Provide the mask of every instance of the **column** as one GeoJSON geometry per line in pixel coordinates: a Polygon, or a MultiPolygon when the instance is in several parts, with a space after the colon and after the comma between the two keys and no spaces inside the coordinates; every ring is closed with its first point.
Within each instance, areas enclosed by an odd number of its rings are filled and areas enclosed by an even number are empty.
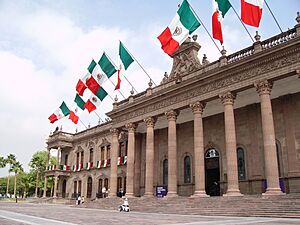
{"type": "Polygon", "coordinates": [[[170,197],[176,197],[177,195],[177,150],[176,129],[176,122],[177,114],[173,109],[165,113],[166,117],[167,115],[168,123],[168,192],[167,196],[170,197]]]}
{"type": "MultiPolygon", "coordinates": [[[[46,198],[47,186],[47,176],[45,172],[44,179],[44,185],[43,198],[46,198]]],[[[50,149],[47,149],[48,153],[47,151],[48,155],[47,153],[46,167],[46,170],[48,170],[49,163],[50,157],[50,149]]]]}
{"type": "Polygon", "coordinates": [[[61,149],[62,148],[58,147],[57,152],[57,163],[56,168],[58,171],[60,164],[60,155],[61,149]]]}
{"type": "Polygon", "coordinates": [[[260,81],[254,84],[258,93],[260,97],[262,124],[263,140],[264,152],[265,170],[265,174],[267,181],[267,186],[266,195],[274,195],[283,194],[280,189],[279,182],[278,168],[276,148],[275,133],[272,109],[270,95],[272,89],[273,83],[266,80],[260,81]]]}
{"type": "Polygon", "coordinates": [[[58,175],[55,175],[54,180],[54,187],[53,198],[57,198],[57,189],[58,179],[58,175]]]}
{"type": "Polygon", "coordinates": [[[206,105],[206,103],[200,102],[199,101],[192,104],[190,104],[190,109],[191,108],[194,115],[194,154],[195,176],[195,192],[193,196],[194,197],[210,197],[206,194],[205,189],[205,171],[204,164],[205,166],[204,158],[204,154],[203,133],[203,121],[202,117],[203,111],[206,105]]]}
{"type": "Polygon", "coordinates": [[[155,119],[151,117],[147,117],[149,118],[144,119],[144,123],[145,122],[147,127],[146,140],[146,172],[145,188],[145,192],[144,196],[147,197],[153,197],[153,190],[154,170],[154,131],[155,119]]]}
{"type": "MultiPolygon", "coordinates": [[[[128,144],[127,161],[127,165],[126,192],[126,197],[134,197],[134,173],[135,153],[135,132],[136,126],[134,123],[130,123],[125,125],[128,130],[128,144]]],[[[123,190],[125,188],[124,186],[123,190]]]]}
{"type": "Polygon", "coordinates": [[[110,157],[111,155],[111,160],[110,165],[111,163],[110,169],[111,167],[110,176],[110,190],[109,197],[116,197],[117,189],[117,167],[118,149],[118,144],[119,146],[118,139],[118,133],[119,133],[118,129],[113,128],[113,129],[110,130],[112,134],[112,141],[111,152],[110,157]]]}
{"type": "Polygon", "coordinates": [[[236,95],[230,92],[226,92],[226,93],[219,95],[220,98],[224,106],[225,133],[226,158],[227,172],[227,191],[225,195],[228,196],[241,196],[240,190],[239,189],[238,174],[237,157],[236,138],[235,123],[233,106],[236,95]]]}

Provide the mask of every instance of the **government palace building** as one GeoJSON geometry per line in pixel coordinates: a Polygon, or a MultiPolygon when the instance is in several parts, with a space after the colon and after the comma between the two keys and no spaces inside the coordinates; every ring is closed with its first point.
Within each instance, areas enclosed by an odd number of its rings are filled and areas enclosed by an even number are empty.
{"type": "Polygon", "coordinates": [[[209,62],[205,55],[201,61],[198,57],[199,46],[196,35],[187,39],[173,55],[173,65],[169,74],[165,73],[159,86],[153,87],[151,81],[146,91],[133,95],[122,101],[115,100],[112,111],[106,113],[110,120],[94,127],[72,134],[59,130],[51,134],[47,140],[47,147],[50,157],[50,151],[58,149],[58,158],[57,165],[47,165],[45,176],[45,191],[48,177],[54,177],[54,197],[69,199],[79,195],[83,196],[88,200],[104,197],[115,197],[120,194],[129,197],[154,197],[161,189],[166,197],[183,196],[205,197],[212,196],[271,195],[300,192],[300,17],[298,13],[295,27],[263,41],[258,32],[252,45],[228,56],[225,49],[221,50],[222,55],[217,61],[209,62]]]}

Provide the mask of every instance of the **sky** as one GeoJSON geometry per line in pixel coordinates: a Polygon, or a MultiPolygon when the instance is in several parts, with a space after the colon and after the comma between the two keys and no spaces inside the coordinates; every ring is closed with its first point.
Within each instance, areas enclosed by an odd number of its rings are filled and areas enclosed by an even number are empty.
{"type": "MultiPolygon", "coordinates": [[[[62,127],[63,131],[72,133],[84,130],[86,125],[94,126],[98,124],[99,118],[95,113],[81,112],[79,116],[81,121],[76,125],[66,118],[60,120],[53,124],[49,124],[48,117],[65,101],[70,109],[74,108],[75,87],[78,80],[86,74],[88,66],[92,59],[98,61],[104,50],[115,63],[118,58],[118,45],[120,39],[129,51],[158,85],[161,81],[165,72],[170,73],[172,65],[172,59],[162,51],[157,36],[169,25],[177,10],[181,0],[155,0],[149,1],[127,0],[41,0],[37,1],[23,0],[0,0],[0,141],[0,155],[5,156],[13,152],[27,172],[29,162],[33,153],[37,151],[46,149],[46,139],[56,126],[62,127]]],[[[207,55],[209,61],[216,61],[221,55],[204,28],[211,32],[211,23],[212,7],[211,0],[188,0],[203,23],[195,32],[198,36],[198,41],[202,47],[199,52],[199,59],[202,60],[203,54],[207,55]]],[[[250,38],[232,9],[226,15],[223,21],[223,29],[224,45],[228,55],[253,44],[250,38]]],[[[296,14],[300,9],[300,0],[277,1],[273,0],[268,0],[268,4],[275,15],[283,31],[294,27],[296,14]]],[[[121,85],[121,94],[115,91],[112,83],[108,81],[103,85],[109,94],[104,100],[96,111],[103,121],[106,117],[105,113],[112,110],[113,99],[117,94],[118,100],[123,100],[122,95],[128,97],[132,88],[123,77],[121,85]]],[[[257,29],[263,40],[280,33],[278,28],[265,4],[260,28],[247,27],[253,37],[257,29]]],[[[149,79],[135,61],[124,74],[138,92],[144,91],[148,85],[149,79]]],[[[239,15],[240,13],[240,0],[230,0],[239,15]]],[[[2,168],[0,172],[0,176],[6,176],[9,168],[2,168]]],[[[117,79],[114,74],[111,81],[115,84],[117,79]]],[[[220,44],[216,41],[220,49],[220,44]]]]}

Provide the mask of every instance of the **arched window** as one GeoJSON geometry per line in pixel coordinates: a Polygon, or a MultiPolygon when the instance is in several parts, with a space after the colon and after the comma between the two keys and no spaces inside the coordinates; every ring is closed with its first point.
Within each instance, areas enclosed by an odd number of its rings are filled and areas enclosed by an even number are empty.
{"type": "Polygon", "coordinates": [[[94,153],[93,148],[90,149],[89,162],[93,162],[93,151],[94,153]]]}
{"type": "Polygon", "coordinates": [[[91,198],[92,194],[92,178],[90,177],[88,177],[87,184],[87,196],[85,197],[90,198],[91,198]]]}
{"type": "Polygon", "coordinates": [[[104,181],[104,186],[106,189],[107,191],[109,187],[109,182],[108,178],[105,178],[104,181]]]}
{"type": "Polygon", "coordinates": [[[246,173],[245,160],[245,156],[244,149],[239,147],[238,149],[237,147],[237,157],[238,173],[238,179],[241,180],[245,180],[246,178],[246,173]]]}
{"type": "Polygon", "coordinates": [[[102,160],[106,160],[104,158],[105,152],[105,148],[103,145],[101,148],[101,155],[100,159],[102,160]]]}
{"type": "Polygon", "coordinates": [[[191,163],[190,156],[185,156],[184,159],[184,183],[191,183],[191,163]]]}
{"type": "MultiPolygon", "coordinates": [[[[77,181],[74,181],[74,192],[73,193],[75,194],[75,193],[77,193],[77,181]]],[[[74,196],[76,196],[74,195],[74,196]]]]}
{"type": "Polygon", "coordinates": [[[101,193],[102,192],[103,184],[103,180],[101,179],[99,179],[98,186],[98,193],[101,193]]]}
{"type": "Polygon", "coordinates": [[[165,159],[163,162],[163,185],[168,185],[168,159],[165,159]]]}
{"type": "Polygon", "coordinates": [[[111,146],[109,144],[107,147],[107,158],[105,159],[110,159],[110,150],[111,146]]]}

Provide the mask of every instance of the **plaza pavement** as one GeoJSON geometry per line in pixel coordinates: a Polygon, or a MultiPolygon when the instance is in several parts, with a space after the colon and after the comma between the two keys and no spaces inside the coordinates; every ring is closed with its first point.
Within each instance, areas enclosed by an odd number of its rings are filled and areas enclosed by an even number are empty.
{"type": "Polygon", "coordinates": [[[176,225],[180,224],[193,225],[242,225],[252,224],[269,225],[289,225],[300,224],[300,219],[269,218],[257,217],[234,217],[212,216],[189,215],[154,213],[128,212],[130,213],[118,212],[116,206],[116,210],[105,210],[81,208],[75,206],[48,204],[18,203],[0,202],[0,225],[18,225],[22,224],[41,225],[59,225],[84,224],[94,225],[98,224],[105,225],[122,225],[126,224],[131,225],[152,225],[156,224],[169,225],[176,225]]]}

